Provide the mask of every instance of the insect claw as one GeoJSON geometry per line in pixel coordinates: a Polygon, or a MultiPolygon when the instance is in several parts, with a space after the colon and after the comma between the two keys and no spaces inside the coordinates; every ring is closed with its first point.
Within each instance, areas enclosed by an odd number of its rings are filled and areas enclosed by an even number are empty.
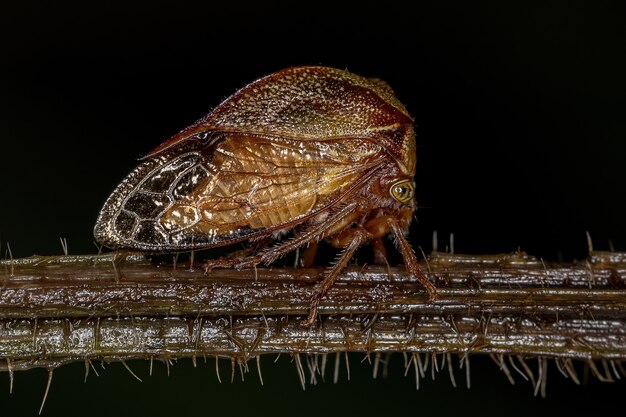
{"type": "Polygon", "coordinates": [[[436,289],[433,289],[427,288],[428,296],[428,300],[429,302],[433,302],[439,299],[440,298],[440,294],[438,293],[436,289]]]}
{"type": "Polygon", "coordinates": [[[311,312],[307,318],[307,319],[302,321],[300,324],[301,327],[309,329],[313,327],[317,320],[317,313],[315,312],[316,313],[311,312]]]}
{"type": "Polygon", "coordinates": [[[320,291],[318,289],[311,301],[308,318],[300,323],[301,327],[309,328],[313,327],[317,320],[318,316],[317,309],[320,301],[321,295],[320,291]]]}
{"type": "Polygon", "coordinates": [[[254,268],[258,265],[256,262],[248,260],[241,260],[233,266],[233,267],[239,271],[245,269],[254,268]]]}

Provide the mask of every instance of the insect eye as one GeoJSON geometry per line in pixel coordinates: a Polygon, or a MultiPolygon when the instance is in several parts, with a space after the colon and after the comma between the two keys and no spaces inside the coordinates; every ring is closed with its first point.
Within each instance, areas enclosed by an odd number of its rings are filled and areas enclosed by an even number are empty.
{"type": "Polygon", "coordinates": [[[396,183],[391,186],[390,191],[391,196],[398,201],[406,204],[412,200],[414,196],[414,186],[412,182],[408,180],[403,180],[396,183]]]}

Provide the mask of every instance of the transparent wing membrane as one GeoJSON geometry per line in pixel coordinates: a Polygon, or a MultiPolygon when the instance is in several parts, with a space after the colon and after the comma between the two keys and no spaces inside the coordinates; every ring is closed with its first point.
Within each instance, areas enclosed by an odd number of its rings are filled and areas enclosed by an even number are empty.
{"type": "Polygon", "coordinates": [[[182,250],[223,245],[280,229],[289,228],[342,198],[367,170],[384,161],[382,148],[370,141],[357,139],[322,141],[304,141],[230,135],[208,145],[200,141],[189,140],[172,149],[146,160],[122,182],[107,202],[96,225],[96,235],[101,242],[110,247],[127,247],[153,251],[182,250]]]}

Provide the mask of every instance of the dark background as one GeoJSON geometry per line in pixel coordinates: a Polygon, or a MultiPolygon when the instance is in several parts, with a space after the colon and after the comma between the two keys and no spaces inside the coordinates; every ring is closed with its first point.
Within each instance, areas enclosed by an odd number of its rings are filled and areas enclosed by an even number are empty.
{"type": "MultiPolygon", "coordinates": [[[[401,2],[260,2],[248,4],[232,1],[218,3],[135,2],[130,5],[32,5],[0,10],[0,250],[3,257],[9,241],[15,256],[62,253],[58,238],[66,236],[71,253],[94,252],[92,228],[102,202],[144,153],[203,115],[239,88],[261,76],[288,66],[309,64],[334,66],[388,81],[415,118],[418,137],[418,225],[412,228],[412,240],[429,252],[432,230],[438,230],[442,249],[453,231],[457,253],[511,252],[519,248],[549,261],[583,259],[587,252],[585,230],[590,232],[596,249],[626,249],[626,175],[626,107],[624,9],[603,2],[570,2],[513,6],[508,2],[456,5],[447,1],[407,8],[401,2]]],[[[531,415],[599,413],[621,403],[625,383],[576,386],[551,369],[547,400],[535,398],[529,385],[523,381],[512,387],[489,360],[475,358],[472,389],[450,387],[446,374],[415,392],[412,379],[402,377],[402,359],[396,357],[388,380],[371,380],[369,367],[354,356],[352,381],[301,389],[294,366],[285,357],[275,366],[267,357],[263,365],[266,386],[260,386],[253,372],[244,382],[217,384],[212,363],[193,370],[188,360],[177,363],[167,379],[163,365],[149,378],[145,363],[130,363],[145,381],[137,384],[121,365],[113,364],[83,385],[82,364],[57,370],[44,415],[169,415],[203,415],[225,413],[268,415],[415,415],[436,414],[531,415]]],[[[34,415],[45,387],[45,371],[17,373],[14,393],[8,396],[8,377],[0,381],[0,414],[5,415],[34,415]]]]}

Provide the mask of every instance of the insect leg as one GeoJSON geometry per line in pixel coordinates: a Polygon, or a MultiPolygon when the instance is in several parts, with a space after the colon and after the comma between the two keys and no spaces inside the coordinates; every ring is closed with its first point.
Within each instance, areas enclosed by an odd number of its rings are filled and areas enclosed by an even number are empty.
{"type": "Polygon", "coordinates": [[[314,224],[300,233],[296,235],[291,239],[269,248],[260,253],[261,258],[260,262],[264,263],[268,265],[284,255],[310,242],[317,242],[325,237],[333,234],[338,230],[342,230],[360,216],[361,202],[357,200],[349,203],[341,207],[341,208],[319,223],[314,224]]]}
{"type": "Polygon", "coordinates": [[[349,229],[352,238],[344,248],[338,260],[326,274],[313,298],[311,302],[308,319],[302,325],[311,327],[315,323],[317,316],[317,309],[321,299],[332,286],[336,279],[346,266],[356,251],[367,242],[371,239],[371,235],[361,227],[349,229]]]}
{"type": "Polygon", "coordinates": [[[387,258],[388,260],[387,251],[384,242],[383,238],[379,237],[375,238],[371,241],[373,251],[374,259],[374,264],[379,265],[388,265],[387,258]]]}
{"type": "Polygon", "coordinates": [[[264,250],[272,241],[271,237],[266,237],[256,241],[248,241],[251,243],[248,246],[218,258],[206,260],[204,264],[205,273],[215,268],[240,268],[257,265],[260,261],[258,260],[253,263],[249,263],[253,260],[257,259],[262,250],[264,250]]]}
{"type": "Polygon", "coordinates": [[[255,241],[250,241],[250,244],[243,248],[235,251],[224,256],[224,259],[236,260],[240,260],[251,256],[259,252],[268,246],[272,241],[271,237],[266,237],[262,239],[255,241]]]}
{"type": "Polygon", "coordinates": [[[360,200],[355,200],[348,203],[330,215],[323,221],[314,224],[296,235],[291,239],[281,242],[274,246],[266,248],[254,255],[243,258],[233,259],[221,258],[213,260],[209,260],[205,266],[205,270],[210,270],[211,268],[222,267],[246,268],[255,266],[261,263],[268,265],[290,252],[308,243],[317,242],[335,231],[339,226],[343,228],[359,216],[362,203],[360,200]]]}
{"type": "Polygon", "coordinates": [[[428,293],[430,301],[436,299],[436,288],[428,279],[421,270],[417,259],[410,244],[406,239],[403,230],[396,219],[390,217],[388,219],[388,223],[394,236],[394,241],[398,249],[401,253],[404,259],[407,271],[417,278],[418,281],[424,286],[428,293]]]}
{"type": "Polygon", "coordinates": [[[311,242],[306,248],[302,257],[302,266],[306,268],[312,267],[315,263],[315,259],[318,251],[319,246],[317,242],[311,242]]]}

